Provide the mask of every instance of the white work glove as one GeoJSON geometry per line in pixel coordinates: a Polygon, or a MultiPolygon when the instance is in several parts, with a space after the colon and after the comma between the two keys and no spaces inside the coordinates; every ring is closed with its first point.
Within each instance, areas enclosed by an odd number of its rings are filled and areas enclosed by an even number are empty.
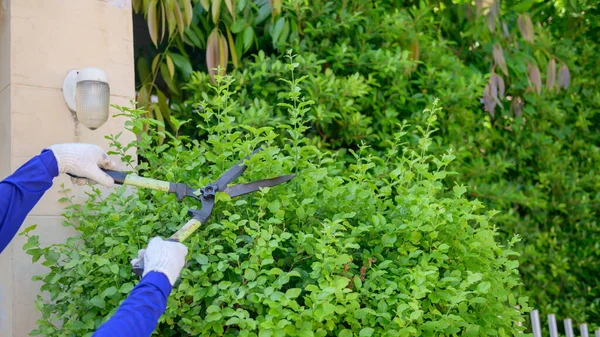
{"type": "Polygon", "coordinates": [[[107,187],[112,187],[115,181],[108,175],[101,170],[101,168],[113,170],[117,170],[117,164],[111,160],[109,156],[98,145],[75,143],[65,143],[63,144],[56,144],[48,147],[54,154],[57,161],[60,173],[69,173],[81,178],[75,178],[71,177],[72,182],[78,185],[92,184],[99,183],[107,187]]]}
{"type": "Polygon", "coordinates": [[[173,286],[178,278],[185,264],[185,260],[188,250],[186,246],[178,242],[166,241],[158,237],[154,237],[150,241],[146,249],[139,250],[138,257],[131,261],[132,267],[142,260],[144,268],[142,277],[152,271],[159,272],[167,276],[171,285],[173,286]]]}

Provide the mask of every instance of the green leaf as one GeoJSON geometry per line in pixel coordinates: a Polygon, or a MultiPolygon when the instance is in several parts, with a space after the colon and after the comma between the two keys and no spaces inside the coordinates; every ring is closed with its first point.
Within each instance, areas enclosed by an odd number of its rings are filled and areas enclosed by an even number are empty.
{"type": "Polygon", "coordinates": [[[482,279],[483,278],[482,274],[479,273],[475,273],[470,275],[467,277],[467,282],[471,284],[476,282],[482,279]]]}
{"type": "Polygon", "coordinates": [[[453,191],[456,198],[460,198],[466,191],[467,190],[465,186],[458,186],[458,185],[453,187],[453,191]]]}
{"type": "Polygon", "coordinates": [[[98,266],[103,266],[111,263],[110,262],[108,259],[107,259],[103,257],[97,257],[95,260],[95,261],[98,266]]]}
{"type": "Polygon", "coordinates": [[[37,228],[37,224],[36,224],[29,226],[22,231],[19,235],[26,235],[31,231],[37,228]]]}
{"type": "Polygon", "coordinates": [[[221,308],[219,306],[215,305],[211,305],[207,308],[206,312],[209,313],[216,313],[221,311],[221,308]]]}
{"type": "Polygon", "coordinates": [[[513,260],[506,262],[506,265],[507,269],[517,269],[519,265],[519,264],[518,260],[513,260]]]}
{"type": "Polygon", "coordinates": [[[480,297],[476,297],[474,298],[469,301],[470,303],[474,303],[479,304],[485,303],[488,301],[484,298],[480,297]]]}
{"type": "Polygon", "coordinates": [[[208,264],[208,257],[206,255],[202,254],[198,254],[196,257],[196,260],[199,264],[204,265],[208,264]]]}
{"type": "Polygon", "coordinates": [[[477,290],[478,292],[483,293],[487,293],[491,286],[490,282],[482,282],[478,285],[477,290]]]}
{"type": "Polygon", "coordinates": [[[512,10],[518,13],[526,12],[530,10],[534,3],[534,0],[521,0],[523,1],[516,2],[516,4],[512,6],[512,10]]]}
{"type": "Polygon", "coordinates": [[[110,271],[114,274],[118,274],[119,272],[119,266],[115,264],[113,264],[109,266],[110,271]]]}
{"type": "Polygon", "coordinates": [[[374,329],[369,327],[364,327],[366,328],[361,329],[359,335],[359,336],[364,337],[372,336],[374,332],[374,329]]]}
{"type": "Polygon", "coordinates": [[[205,319],[206,322],[214,322],[219,320],[223,317],[222,316],[220,312],[212,312],[207,315],[205,319]]]}
{"type": "Polygon", "coordinates": [[[242,18],[240,19],[239,19],[231,25],[230,29],[232,33],[237,34],[241,32],[245,29],[247,24],[245,20],[242,18]]]}
{"type": "Polygon", "coordinates": [[[192,66],[189,60],[183,56],[179,54],[171,52],[169,52],[168,55],[172,60],[174,64],[181,72],[184,78],[184,79],[188,79],[191,75],[193,71],[192,66]]]}
{"type": "Polygon", "coordinates": [[[222,192],[217,192],[215,195],[215,201],[218,202],[226,202],[231,200],[231,198],[229,195],[229,194],[222,192]]]}
{"type": "Polygon", "coordinates": [[[441,244],[438,248],[440,251],[445,252],[451,247],[449,245],[444,243],[445,244],[441,244]]]}
{"type": "Polygon", "coordinates": [[[244,41],[243,34],[237,34],[235,38],[235,44],[236,54],[238,55],[242,55],[244,50],[244,41]]]}
{"type": "Polygon", "coordinates": [[[197,48],[204,49],[204,46],[203,42],[196,32],[193,28],[189,28],[185,30],[185,36],[193,46],[197,48]]]}
{"type": "Polygon", "coordinates": [[[385,246],[393,246],[397,239],[395,234],[391,233],[393,234],[384,234],[382,238],[382,242],[384,245],[385,246]]]}
{"type": "Polygon", "coordinates": [[[345,329],[340,332],[339,337],[353,337],[353,334],[351,330],[345,329]]]}
{"type": "Polygon", "coordinates": [[[117,293],[117,288],[113,286],[104,290],[101,296],[102,298],[109,297],[117,293]]]}
{"type": "Polygon", "coordinates": [[[284,26],[285,21],[285,17],[280,17],[276,22],[274,26],[273,27],[272,36],[272,40],[273,46],[277,46],[279,38],[284,26]]]}
{"type": "Polygon", "coordinates": [[[243,42],[244,50],[248,50],[252,42],[252,40],[254,36],[254,32],[252,27],[250,26],[248,26],[244,29],[243,34],[243,42]]]}
{"type": "Polygon", "coordinates": [[[225,325],[239,325],[240,319],[241,318],[235,317],[231,317],[226,321],[225,325]]]}
{"type": "Polygon", "coordinates": [[[302,290],[303,289],[297,288],[292,288],[287,290],[285,295],[286,297],[287,298],[292,299],[296,298],[301,294],[302,290]]]}
{"type": "Polygon", "coordinates": [[[52,250],[48,250],[47,252],[46,250],[45,257],[46,261],[50,264],[56,264],[59,258],[60,258],[60,254],[52,250]]]}
{"type": "Polygon", "coordinates": [[[254,280],[256,277],[256,273],[255,271],[251,269],[247,269],[244,274],[244,278],[250,281],[254,280]]]}
{"type": "Polygon", "coordinates": [[[27,254],[31,255],[32,257],[32,263],[34,263],[38,261],[41,257],[43,254],[43,250],[41,249],[29,249],[28,251],[27,249],[27,254]]]}
{"type": "Polygon", "coordinates": [[[119,289],[118,291],[121,293],[127,294],[130,293],[133,288],[134,287],[132,283],[124,283],[119,289]]]}
{"type": "Polygon", "coordinates": [[[64,265],[64,269],[70,269],[76,266],[80,261],[81,260],[73,259],[64,265]]]}
{"type": "Polygon", "coordinates": [[[275,212],[280,209],[280,204],[279,200],[275,200],[271,202],[268,207],[271,212],[275,212]]]}
{"type": "Polygon", "coordinates": [[[91,297],[90,302],[91,304],[102,309],[106,308],[105,307],[105,301],[101,298],[98,296],[96,296],[92,298],[91,297]]]}
{"type": "Polygon", "coordinates": [[[469,325],[465,332],[467,336],[477,336],[479,335],[480,327],[476,325],[469,325]]]}

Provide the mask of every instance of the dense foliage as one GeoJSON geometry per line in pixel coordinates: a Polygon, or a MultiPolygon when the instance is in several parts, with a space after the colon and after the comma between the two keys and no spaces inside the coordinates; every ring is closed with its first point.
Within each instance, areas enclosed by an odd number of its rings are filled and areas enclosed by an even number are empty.
{"type": "MultiPolygon", "coordinates": [[[[209,132],[205,142],[166,133],[164,146],[153,146],[161,135],[152,129],[131,145],[120,144],[117,136],[111,136],[115,152],[122,153],[134,145],[147,161],[136,167],[144,176],[204,185],[260,145],[265,149],[247,162],[249,167],[242,180],[254,180],[294,172],[299,175],[287,184],[234,200],[219,198],[211,220],[189,239],[189,262],[170,297],[167,312],[161,317],[157,334],[163,336],[197,335],[208,336],[429,336],[452,335],[483,336],[512,336],[522,333],[523,316],[514,308],[519,304],[527,312],[527,299],[513,297],[514,288],[519,285],[517,254],[511,248],[518,238],[499,246],[493,211],[487,211],[481,202],[465,199],[466,187],[457,184],[448,193],[441,182],[449,173],[446,168],[454,159],[452,152],[436,157],[429,152],[439,110],[436,102],[422,113],[427,117],[423,127],[398,126],[389,149],[383,156],[371,156],[364,147],[353,153],[356,164],[346,165],[334,153],[306,144],[306,114],[313,102],[301,99],[298,83],[303,79],[285,80],[290,90],[280,95],[279,104],[288,112],[288,122],[277,125],[287,132],[277,135],[272,128],[233,123],[238,96],[229,89],[231,78],[224,78],[210,98],[221,103],[215,109],[203,102],[202,123],[197,126],[209,132]],[[407,143],[406,139],[418,139],[416,147],[407,143]]],[[[39,297],[37,303],[43,314],[35,334],[88,337],[117,307],[136,282],[128,263],[153,235],[167,236],[187,221],[186,209],[199,206],[190,200],[179,204],[173,195],[138,188],[130,193],[122,186],[103,199],[96,188],[84,205],[72,204],[65,213],[65,225],[74,227],[80,234],[64,243],[41,248],[32,226],[23,234],[28,236],[27,251],[35,260],[43,256],[51,271],[41,278],[50,301],[39,297]]],[[[158,123],[139,116],[139,110],[122,109],[130,117],[129,130],[138,134],[146,123],[158,123]]],[[[171,120],[178,127],[182,122],[171,120]]]]}
{"type": "MultiPolygon", "coordinates": [[[[597,5],[591,1],[393,1],[249,1],[141,0],[132,2],[148,18],[161,18],[163,6],[183,7],[182,18],[165,16],[166,38],[135,52],[140,102],[158,122],[136,117],[132,132],[147,131],[140,136],[140,172],[155,177],[204,184],[266,137],[280,165],[265,156],[255,163],[255,178],[297,170],[316,173],[295,178],[293,191],[285,185],[258,197],[228,202],[224,211],[202,235],[211,239],[205,243],[194,241],[190,251],[202,251],[202,258],[183,275],[185,289],[178,289],[160,331],[200,331],[214,327],[205,322],[183,320],[205,315],[215,296],[205,296],[216,280],[190,283],[192,270],[215,273],[229,281],[251,269],[261,277],[252,257],[266,253],[249,247],[233,233],[243,228],[252,240],[260,238],[266,220],[281,230],[283,224],[292,237],[266,227],[274,246],[267,249],[283,272],[293,272],[292,264],[309,274],[291,278],[266,297],[243,298],[244,309],[259,327],[266,314],[260,310],[273,301],[293,325],[310,316],[309,322],[320,322],[306,298],[310,281],[323,291],[322,278],[332,283],[340,265],[334,259],[329,274],[312,273],[332,256],[312,256],[302,262],[284,254],[314,246],[332,242],[315,229],[324,224],[340,242],[351,237],[360,249],[332,246],[324,251],[353,257],[345,276],[378,271],[376,264],[391,261],[386,274],[374,273],[366,291],[356,288],[336,300],[359,293],[360,304],[382,313],[391,308],[380,308],[381,296],[403,301],[417,279],[392,269],[398,267],[439,268],[459,251],[445,251],[449,259],[420,265],[430,252],[411,241],[413,230],[422,233],[424,223],[441,221],[439,215],[407,205],[438,203],[453,215],[448,227],[465,229],[462,220],[476,215],[455,216],[463,203],[500,211],[493,219],[497,236],[484,239],[511,243],[520,255],[517,260],[484,263],[483,267],[465,264],[457,267],[463,280],[467,269],[489,279],[504,265],[519,269],[523,287],[517,287],[516,274],[491,285],[500,290],[497,299],[486,297],[486,303],[516,305],[512,297],[528,296],[531,307],[579,322],[600,323],[600,250],[598,221],[600,202],[598,164],[600,157],[600,112],[597,5]],[[280,103],[289,99],[288,65],[281,55],[290,47],[297,53],[295,75],[305,77],[297,84],[311,104],[304,106],[302,123],[280,103]],[[416,126],[426,126],[432,115],[423,112],[438,97],[445,107],[437,112],[437,131],[428,138],[427,154],[409,151],[422,145],[423,137],[402,127],[404,119],[416,126]],[[214,74],[207,71],[214,64],[226,68],[233,81],[228,87],[235,92],[223,112],[225,90],[213,96],[214,74]],[[456,158],[428,174],[412,161],[433,163],[450,155],[456,158]],[[299,298],[284,305],[287,287],[306,289],[299,298]],[[378,293],[379,280],[395,284],[392,294],[378,293]],[[387,237],[372,227],[376,223],[396,237],[391,250],[387,237]],[[397,166],[416,175],[410,178],[393,173],[397,166]],[[219,260],[227,261],[240,256],[237,268],[219,260]],[[376,198],[359,197],[360,193],[380,195],[376,198]],[[387,183],[393,187],[389,195],[383,194],[387,183]],[[187,3],[192,5],[192,14],[184,14],[187,3]],[[299,233],[313,236],[301,242],[299,233]],[[222,250],[209,250],[212,242],[222,250]],[[424,186],[435,186],[429,195],[424,186]],[[516,233],[522,241],[511,241],[516,233]],[[158,95],[152,104],[150,94],[158,95]]],[[[93,326],[76,327],[80,308],[68,304],[71,299],[63,290],[90,291],[96,284],[107,294],[89,314],[97,325],[125,295],[133,281],[126,267],[129,257],[152,234],[165,233],[158,221],[165,221],[169,233],[185,218],[185,209],[160,193],[136,191],[134,195],[112,193],[106,200],[95,197],[83,206],[70,206],[66,222],[84,233],[100,228],[106,235],[89,238],[83,235],[86,257],[82,259],[83,271],[99,252],[111,262],[84,282],[76,272],[57,269],[45,277],[45,288],[57,296],[55,304],[43,304],[42,311],[65,319],[72,315],[73,331],[89,331],[93,326]],[[104,280],[100,274],[121,267],[113,279],[104,280]],[[133,228],[133,217],[145,219],[140,232],[133,228]],[[97,225],[89,221],[89,214],[105,214],[97,225]]],[[[393,323],[380,315],[375,326],[370,313],[338,313],[346,328],[359,334],[363,327],[384,328],[403,333],[416,333],[404,326],[422,329],[435,320],[436,309],[447,316],[436,326],[440,335],[466,325],[452,321],[457,309],[462,320],[492,334],[491,326],[512,335],[513,311],[498,323],[469,302],[467,312],[485,321],[471,322],[459,306],[448,306],[447,289],[435,306],[431,300],[432,293],[420,299],[412,288],[410,305],[427,306],[417,320],[404,317],[393,323]]],[[[75,240],[65,246],[44,247],[50,266],[62,249],[69,257],[75,240]]],[[[445,240],[485,240],[457,229],[439,243],[455,247],[445,240]]],[[[210,308],[215,328],[228,317],[214,307],[210,308]]],[[[339,321],[322,324],[333,335],[341,333],[339,321]]],[[[287,279],[278,272],[264,275],[264,282],[287,279]]],[[[430,277],[444,279],[448,270],[438,269],[430,277]]],[[[148,29],[162,29],[162,21],[152,19],[148,29]]]]}
{"type": "Polygon", "coordinates": [[[297,41],[303,18],[290,16],[289,8],[301,8],[307,5],[303,0],[286,1],[274,0],[133,0],[134,21],[139,23],[136,30],[136,84],[138,89],[137,102],[151,116],[170,125],[170,110],[167,102],[185,98],[179,87],[188,80],[193,70],[208,71],[214,84],[214,73],[224,74],[230,64],[237,69],[243,57],[259,49],[273,50],[289,41],[297,41]]]}
{"type": "MultiPolygon", "coordinates": [[[[424,120],[420,111],[437,96],[446,104],[433,148],[440,154],[452,147],[458,157],[450,167],[459,174],[443,180],[450,187],[456,182],[469,185],[469,198],[483,201],[488,207],[500,210],[499,227],[504,239],[518,233],[523,239],[516,249],[523,254],[520,266],[527,294],[536,308],[581,322],[600,322],[600,282],[594,275],[600,267],[600,251],[597,243],[600,177],[597,168],[600,139],[599,126],[598,62],[597,31],[592,30],[596,10],[590,5],[563,5],[551,3],[483,1],[494,4],[487,12],[479,0],[476,7],[464,2],[413,6],[383,1],[372,7],[361,2],[337,2],[315,1],[309,6],[287,10],[293,15],[305,18],[300,41],[291,44],[299,53],[300,74],[308,76],[302,87],[315,103],[309,114],[308,141],[319,147],[339,150],[344,161],[355,162],[347,149],[356,149],[365,141],[375,155],[384,153],[399,122],[405,118],[419,124],[424,120]]],[[[286,71],[281,56],[259,52],[246,60],[238,70],[231,72],[240,95],[238,122],[257,126],[276,125],[288,118],[274,99],[284,84],[276,80],[286,71]]],[[[195,73],[185,88],[187,101],[172,106],[177,116],[198,120],[191,104],[206,95],[210,81],[205,73],[195,73]]],[[[184,128],[181,133],[202,138],[207,134],[199,129],[184,128]]]]}

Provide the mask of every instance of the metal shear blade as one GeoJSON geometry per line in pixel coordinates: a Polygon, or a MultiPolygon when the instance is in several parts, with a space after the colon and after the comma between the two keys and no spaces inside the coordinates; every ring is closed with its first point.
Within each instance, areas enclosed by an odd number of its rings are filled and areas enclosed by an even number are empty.
{"type": "Polygon", "coordinates": [[[236,179],[244,173],[247,167],[243,162],[262,149],[258,148],[251,154],[243,159],[230,169],[224,173],[213,183],[201,188],[201,194],[200,198],[194,195],[194,197],[202,201],[202,210],[191,210],[187,212],[192,216],[202,222],[206,222],[211,215],[214,204],[214,199],[217,192],[222,192],[227,194],[230,198],[234,198],[238,196],[255,192],[263,188],[272,187],[281,184],[290,180],[296,176],[296,174],[291,174],[268,179],[260,180],[248,183],[228,186],[232,181],[236,179]]]}

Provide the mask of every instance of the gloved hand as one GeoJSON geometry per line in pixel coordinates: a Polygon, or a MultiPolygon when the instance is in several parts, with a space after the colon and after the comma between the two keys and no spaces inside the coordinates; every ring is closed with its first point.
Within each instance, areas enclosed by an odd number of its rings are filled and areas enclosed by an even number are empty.
{"type": "Polygon", "coordinates": [[[146,249],[139,250],[138,257],[131,261],[132,266],[136,265],[141,260],[143,260],[144,269],[142,277],[152,271],[160,272],[167,276],[171,285],[174,285],[179,276],[181,271],[185,264],[185,260],[188,250],[186,246],[178,242],[166,241],[158,237],[154,237],[150,241],[146,249]]]}
{"type": "Polygon", "coordinates": [[[111,160],[109,156],[97,145],[76,143],[65,143],[63,144],[56,144],[48,147],[54,154],[57,161],[60,173],[69,173],[82,178],[75,178],[71,177],[72,182],[79,185],[92,184],[99,183],[107,187],[113,187],[114,181],[110,176],[103,172],[100,168],[106,169],[117,170],[117,164],[111,160]]]}

